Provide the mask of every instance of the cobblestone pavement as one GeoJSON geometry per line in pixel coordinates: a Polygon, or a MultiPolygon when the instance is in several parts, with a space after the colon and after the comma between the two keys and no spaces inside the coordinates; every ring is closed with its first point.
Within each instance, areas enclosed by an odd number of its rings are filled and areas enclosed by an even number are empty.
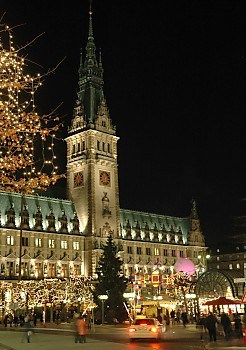
{"type": "Polygon", "coordinates": [[[87,350],[94,350],[100,346],[102,350],[143,350],[147,348],[154,350],[212,350],[216,349],[229,350],[246,349],[246,344],[243,344],[243,340],[233,339],[226,342],[222,336],[218,336],[217,343],[209,343],[207,334],[205,334],[204,341],[200,341],[199,333],[194,325],[189,325],[188,327],[178,326],[168,327],[162,342],[158,343],[146,342],[138,342],[130,344],[127,335],[127,326],[118,325],[116,326],[105,325],[101,326],[95,326],[88,335],[86,344],[74,344],[73,329],[72,324],[62,324],[58,325],[52,324],[47,324],[45,328],[39,324],[35,329],[32,335],[30,344],[26,342],[25,334],[20,327],[14,328],[0,326],[0,350],[25,350],[29,348],[32,350],[63,350],[67,349],[72,350],[85,346],[87,350]]]}

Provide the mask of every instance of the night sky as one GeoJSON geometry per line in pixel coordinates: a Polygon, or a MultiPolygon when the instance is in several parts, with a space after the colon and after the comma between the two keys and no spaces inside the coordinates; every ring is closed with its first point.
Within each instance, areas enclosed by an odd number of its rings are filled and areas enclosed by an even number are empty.
{"type": "MultiPolygon", "coordinates": [[[[233,233],[232,218],[244,211],[242,199],[246,197],[245,134],[246,96],[246,1],[214,1],[112,0],[93,0],[93,25],[96,48],[101,48],[104,71],[104,90],[111,117],[117,128],[118,137],[120,201],[121,208],[178,216],[190,215],[192,197],[196,200],[203,233],[209,244],[233,233]]],[[[66,137],[66,129],[70,122],[75,101],[77,89],[80,48],[86,46],[88,31],[88,0],[56,1],[2,0],[0,9],[4,17],[2,21],[10,26],[24,25],[15,28],[15,43],[21,46],[43,33],[25,52],[30,60],[36,63],[34,72],[43,72],[60,64],[54,74],[47,76],[43,87],[39,90],[37,103],[40,113],[46,114],[57,108],[57,112],[65,123],[62,133],[66,137]]],[[[61,171],[65,171],[66,143],[60,142],[58,155],[61,171]]]]}

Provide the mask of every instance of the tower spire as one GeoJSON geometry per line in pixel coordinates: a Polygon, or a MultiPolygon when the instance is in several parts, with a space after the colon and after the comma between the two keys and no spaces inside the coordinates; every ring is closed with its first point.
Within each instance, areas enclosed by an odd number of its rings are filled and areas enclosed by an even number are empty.
{"type": "Polygon", "coordinates": [[[86,48],[86,56],[85,67],[89,67],[98,66],[95,53],[96,49],[94,41],[93,31],[92,16],[91,2],[90,0],[89,19],[89,27],[88,36],[88,40],[86,48]]]}
{"type": "Polygon", "coordinates": [[[85,50],[81,50],[80,55],[79,78],[79,89],[77,93],[77,99],[74,111],[74,116],[80,115],[81,119],[83,116],[83,122],[81,122],[81,125],[92,127],[95,122],[99,106],[101,105],[101,102],[104,98],[103,87],[104,83],[103,78],[103,69],[102,64],[101,53],[100,52],[98,60],[96,54],[96,46],[94,42],[93,28],[92,9],[92,0],[89,3],[89,19],[88,38],[85,50]]]}

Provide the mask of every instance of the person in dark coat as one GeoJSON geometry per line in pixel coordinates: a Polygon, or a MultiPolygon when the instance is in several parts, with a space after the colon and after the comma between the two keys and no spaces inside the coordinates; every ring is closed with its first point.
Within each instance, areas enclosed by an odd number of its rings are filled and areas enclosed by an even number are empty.
{"type": "Polygon", "coordinates": [[[229,314],[223,313],[222,312],[221,319],[221,324],[223,327],[224,332],[225,336],[225,338],[227,341],[230,337],[232,332],[231,321],[228,315],[229,314]]]}
{"type": "Polygon", "coordinates": [[[217,337],[216,336],[216,326],[218,322],[217,318],[213,314],[211,311],[207,317],[206,318],[206,322],[205,320],[206,327],[208,330],[210,341],[216,341],[217,337]]]}
{"type": "Polygon", "coordinates": [[[24,323],[25,335],[23,339],[22,340],[23,342],[24,338],[26,339],[28,343],[30,343],[31,335],[32,334],[31,327],[31,317],[30,315],[26,315],[24,319],[24,323]]]}
{"type": "Polygon", "coordinates": [[[4,322],[5,327],[7,327],[8,321],[8,317],[7,313],[4,317],[3,324],[4,322]]]}
{"type": "Polygon", "coordinates": [[[242,338],[243,336],[242,326],[242,322],[240,317],[239,315],[235,315],[234,321],[235,323],[235,334],[238,339],[242,338]]]}
{"type": "Polygon", "coordinates": [[[187,314],[184,310],[181,314],[181,318],[183,323],[183,325],[185,328],[187,323],[188,325],[188,319],[187,314]]]}

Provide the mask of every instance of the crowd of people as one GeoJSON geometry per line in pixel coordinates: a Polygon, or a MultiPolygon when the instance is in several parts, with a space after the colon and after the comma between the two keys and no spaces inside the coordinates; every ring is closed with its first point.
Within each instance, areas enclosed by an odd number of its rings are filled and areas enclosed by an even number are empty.
{"type": "Polygon", "coordinates": [[[200,339],[204,339],[206,332],[211,342],[217,340],[217,334],[221,334],[228,340],[233,337],[240,339],[243,337],[243,327],[246,327],[246,313],[242,317],[237,313],[232,313],[228,314],[223,312],[218,316],[210,311],[208,315],[198,313],[194,315],[192,314],[188,315],[185,311],[177,310],[171,310],[168,316],[162,314],[157,317],[160,323],[164,322],[171,327],[175,324],[180,324],[182,323],[185,328],[189,323],[195,323],[200,335],[200,339]]]}
{"type": "MultiPolygon", "coordinates": [[[[18,315],[10,313],[9,314],[5,314],[3,317],[2,323],[3,323],[5,328],[6,327],[9,325],[11,327],[19,327],[17,326],[23,327],[25,323],[25,316],[26,318],[27,314],[22,314],[18,315]]],[[[35,313],[30,313],[28,315],[30,319],[31,325],[35,327],[37,323],[37,314],[35,313]]]]}
{"type": "Polygon", "coordinates": [[[234,335],[234,336],[239,339],[243,337],[243,324],[246,324],[246,313],[241,320],[241,317],[237,313],[233,314],[228,314],[224,312],[219,316],[211,312],[207,316],[197,315],[197,326],[200,330],[200,336],[202,340],[207,331],[209,336],[210,341],[217,341],[217,333],[222,333],[227,341],[234,335]]]}

